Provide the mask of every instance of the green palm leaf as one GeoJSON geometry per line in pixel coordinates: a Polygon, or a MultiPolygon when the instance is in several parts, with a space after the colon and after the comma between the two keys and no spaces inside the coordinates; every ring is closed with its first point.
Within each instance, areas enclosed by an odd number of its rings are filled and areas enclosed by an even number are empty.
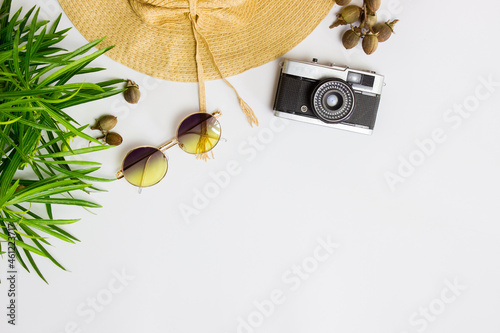
{"type": "Polygon", "coordinates": [[[73,51],[68,51],[56,45],[66,37],[68,29],[58,30],[61,14],[50,26],[48,21],[39,20],[40,9],[33,7],[24,14],[21,8],[10,16],[12,0],[0,0],[0,114],[0,242],[13,240],[10,235],[14,234],[15,252],[19,264],[29,272],[31,268],[46,282],[34,258],[44,257],[60,268],[66,270],[49,252],[45,246],[50,245],[49,240],[53,238],[72,243],[80,241],[60,226],[76,223],[78,218],[54,218],[56,211],[54,207],[60,205],[70,205],[85,208],[98,208],[102,206],[89,200],[76,198],[72,195],[79,191],[84,194],[96,189],[91,183],[112,180],[93,175],[98,171],[100,163],[83,159],[75,160],[65,158],[97,152],[109,148],[84,132],[88,125],[80,125],[64,110],[69,107],[113,96],[125,90],[119,87],[126,80],[118,79],[95,83],[86,82],[76,83],[74,77],[102,71],[101,67],[89,67],[90,63],[112,48],[108,47],[95,51],[91,50],[101,42],[102,38],[84,45],[73,51]],[[76,136],[92,142],[95,146],[73,150],[68,143],[69,139],[76,136]],[[38,206],[45,207],[45,217],[34,213],[32,209],[38,206]],[[18,171],[31,170],[32,177],[18,177],[18,171]],[[75,166],[89,166],[83,169],[71,169],[75,166]]]}

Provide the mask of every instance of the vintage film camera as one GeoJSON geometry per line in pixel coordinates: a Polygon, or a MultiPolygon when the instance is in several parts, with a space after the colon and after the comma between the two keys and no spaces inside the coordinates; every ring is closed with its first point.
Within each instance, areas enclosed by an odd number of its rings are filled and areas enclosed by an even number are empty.
{"type": "Polygon", "coordinates": [[[371,134],[375,123],[384,77],[373,72],[353,69],[345,67],[319,65],[316,58],[312,62],[307,62],[285,59],[282,66],[274,106],[275,116],[367,134],[371,134]]]}

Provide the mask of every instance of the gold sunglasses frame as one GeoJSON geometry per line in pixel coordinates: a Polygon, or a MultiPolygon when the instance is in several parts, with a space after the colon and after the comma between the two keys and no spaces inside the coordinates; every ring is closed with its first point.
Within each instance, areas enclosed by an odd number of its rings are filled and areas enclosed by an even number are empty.
{"type": "MultiPolygon", "coordinates": [[[[158,182],[149,186],[155,185],[161,181],[165,176],[168,170],[168,161],[165,155],[165,151],[176,145],[180,144],[178,137],[178,132],[181,125],[185,120],[191,116],[197,114],[205,112],[195,112],[188,115],[181,120],[178,125],[175,133],[176,133],[175,137],[167,142],[158,147],[145,145],[146,146],[139,146],[132,149],[126,154],[122,161],[122,166],[120,170],[116,173],[115,177],[118,179],[124,178],[123,164],[129,154],[133,151],[139,148],[152,148],[156,149],[162,153],[167,161],[167,168],[164,175],[162,177],[158,182]]],[[[223,114],[219,111],[216,111],[210,114],[219,124],[220,129],[220,123],[217,119],[223,114]]],[[[212,148],[203,153],[211,151],[217,145],[220,140],[220,134],[219,138],[212,148]]],[[[183,149],[183,151],[189,154],[196,155],[198,153],[191,153],[183,149]]],[[[132,186],[138,186],[131,183],[125,178],[132,186]]]]}

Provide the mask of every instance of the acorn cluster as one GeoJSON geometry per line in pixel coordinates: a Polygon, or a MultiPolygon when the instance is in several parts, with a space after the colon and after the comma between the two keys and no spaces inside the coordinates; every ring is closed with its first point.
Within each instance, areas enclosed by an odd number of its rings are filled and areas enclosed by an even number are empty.
{"type": "Polygon", "coordinates": [[[344,25],[350,25],[350,29],[343,34],[342,43],[347,50],[355,47],[362,39],[362,48],[367,55],[372,54],[378,48],[378,44],[387,40],[394,32],[394,26],[398,21],[398,19],[381,23],[377,23],[377,16],[376,12],[380,8],[381,0],[364,0],[362,7],[354,5],[348,5],[352,0],[336,0],[336,3],[341,6],[345,6],[337,16],[337,20],[329,28],[333,28],[344,25]],[[358,25],[353,25],[359,23],[358,25]]]}
{"type": "Polygon", "coordinates": [[[123,140],[119,134],[115,132],[110,131],[116,126],[117,122],[117,117],[110,115],[105,115],[96,120],[96,124],[90,128],[93,130],[100,130],[102,134],[102,137],[98,138],[107,144],[117,146],[121,144],[123,140]]]}
{"type": "MultiPolygon", "coordinates": [[[[124,141],[120,134],[110,131],[115,127],[117,123],[117,118],[112,115],[105,115],[97,119],[95,125],[90,128],[93,130],[97,130],[101,131],[102,135],[98,139],[107,144],[116,146],[120,145],[124,141]]],[[[134,82],[129,79],[126,86],[123,94],[124,98],[128,103],[133,104],[137,104],[141,96],[140,90],[138,85],[134,82]]]]}

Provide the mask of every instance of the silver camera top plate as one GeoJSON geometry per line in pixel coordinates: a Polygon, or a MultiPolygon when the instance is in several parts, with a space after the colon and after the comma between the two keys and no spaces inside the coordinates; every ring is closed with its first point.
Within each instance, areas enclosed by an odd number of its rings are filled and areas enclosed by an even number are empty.
{"type": "Polygon", "coordinates": [[[289,59],[285,59],[282,65],[282,73],[317,80],[321,80],[331,78],[338,78],[351,83],[353,89],[362,93],[380,95],[382,91],[384,79],[384,76],[372,72],[360,70],[352,69],[348,67],[322,65],[315,62],[314,63],[289,59]],[[368,76],[373,77],[373,82],[372,87],[356,83],[356,79],[362,76],[368,76]]]}

